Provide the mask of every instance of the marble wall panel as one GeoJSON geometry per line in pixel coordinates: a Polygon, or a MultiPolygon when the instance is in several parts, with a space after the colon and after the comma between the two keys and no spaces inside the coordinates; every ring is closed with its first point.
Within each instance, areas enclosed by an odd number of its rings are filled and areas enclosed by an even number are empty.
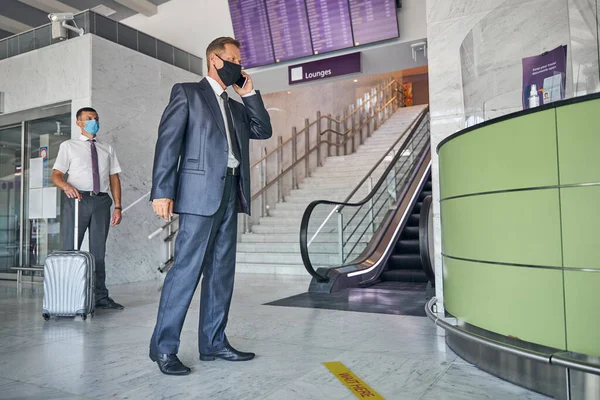
{"type": "Polygon", "coordinates": [[[599,57],[598,46],[599,48],[598,33],[599,29],[597,15],[599,10],[598,5],[598,0],[567,0],[569,11],[569,21],[571,40],[571,49],[573,73],[573,91],[576,96],[583,95],[600,91],[600,84],[599,57]]]}
{"type": "Polygon", "coordinates": [[[201,77],[118,45],[99,37],[92,36],[92,91],[91,104],[99,113],[102,123],[98,139],[107,141],[115,148],[123,171],[121,175],[123,208],[127,208],[137,200],[143,199],[124,213],[122,224],[110,230],[107,248],[107,280],[109,284],[132,282],[153,279],[159,275],[157,268],[166,258],[166,249],[159,236],[150,241],[146,237],[163,224],[153,213],[147,196],[151,188],[151,171],[158,126],[162,113],[168,102],[171,89],[174,83],[199,81],[201,77]]]}
{"type": "Polygon", "coordinates": [[[0,92],[5,93],[5,113],[9,113],[31,109],[74,99],[86,98],[90,96],[91,56],[91,35],[86,35],[81,37],[13,57],[0,61],[0,92]]]}

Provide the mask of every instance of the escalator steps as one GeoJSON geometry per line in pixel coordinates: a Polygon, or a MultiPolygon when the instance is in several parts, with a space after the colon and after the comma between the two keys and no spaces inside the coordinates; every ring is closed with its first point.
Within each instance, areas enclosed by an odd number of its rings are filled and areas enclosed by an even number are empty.
{"type": "Polygon", "coordinates": [[[407,222],[407,226],[419,226],[420,218],[420,214],[411,214],[407,222]]]}
{"type": "Polygon", "coordinates": [[[427,283],[428,279],[423,269],[420,256],[419,230],[420,214],[422,203],[426,196],[430,196],[432,191],[432,183],[430,179],[425,183],[421,192],[418,197],[418,201],[414,206],[400,237],[394,248],[393,253],[388,260],[385,271],[380,276],[381,282],[394,282],[427,283]]]}
{"type": "Polygon", "coordinates": [[[425,197],[432,195],[432,192],[430,191],[425,191],[421,192],[421,193],[419,197],[419,200],[422,201],[426,198],[425,197]]]}
{"type": "Polygon", "coordinates": [[[419,238],[419,227],[417,226],[408,226],[404,228],[401,238],[404,239],[413,239],[418,240],[419,238]]]}
{"type": "Polygon", "coordinates": [[[429,280],[422,270],[385,270],[380,277],[382,281],[408,282],[421,282],[425,283],[429,280]]]}
{"type": "Polygon", "coordinates": [[[405,254],[410,253],[415,254],[419,254],[420,248],[419,240],[404,240],[400,239],[397,243],[395,247],[394,254],[405,254]]]}
{"type": "Polygon", "coordinates": [[[420,256],[419,254],[393,254],[388,261],[388,268],[391,269],[418,270],[422,270],[422,266],[420,256]]]}
{"type": "Polygon", "coordinates": [[[422,204],[422,201],[420,201],[416,203],[412,211],[413,215],[415,213],[420,213],[421,208],[422,204]]]}

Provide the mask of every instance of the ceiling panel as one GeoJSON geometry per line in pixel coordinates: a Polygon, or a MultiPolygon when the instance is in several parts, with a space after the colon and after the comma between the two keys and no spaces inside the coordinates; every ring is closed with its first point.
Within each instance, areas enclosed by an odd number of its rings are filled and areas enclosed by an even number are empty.
{"type": "Polygon", "coordinates": [[[1,0],[2,6],[0,9],[0,14],[4,16],[28,25],[34,27],[49,23],[47,16],[48,14],[42,11],[15,0],[1,0]]]}
{"type": "Polygon", "coordinates": [[[116,11],[117,12],[109,17],[113,19],[120,20],[126,18],[135,14],[135,12],[122,5],[111,0],[104,0],[100,1],[96,0],[60,0],[64,3],[79,9],[91,9],[98,5],[102,4],[116,11]]]}
{"type": "MultiPolygon", "coordinates": [[[[0,15],[33,27],[43,25],[49,22],[47,17],[48,13],[15,0],[0,0],[0,15]]],[[[112,0],[58,0],[63,3],[79,10],[91,9],[99,5],[104,5],[116,11],[116,13],[108,17],[115,20],[121,20],[127,18],[136,14],[136,12],[112,0]]],[[[160,5],[172,0],[148,0],[155,5],[160,5]]],[[[12,33],[0,30],[0,39],[13,35],[12,33]]]]}

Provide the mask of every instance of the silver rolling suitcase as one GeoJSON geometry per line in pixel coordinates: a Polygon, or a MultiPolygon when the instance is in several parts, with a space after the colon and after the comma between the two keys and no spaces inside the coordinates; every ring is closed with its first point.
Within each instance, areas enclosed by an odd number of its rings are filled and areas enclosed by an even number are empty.
{"type": "MultiPolygon", "coordinates": [[[[49,320],[51,316],[70,317],[81,316],[84,321],[88,314],[94,315],[95,299],[95,263],[94,258],[89,252],[77,251],[54,251],[46,258],[44,268],[44,291],[42,315],[45,320],[49,320]]],[[[78,230],[79,200],[75,200],[75,215],[74,248],[78,249],[78,230]]]]}

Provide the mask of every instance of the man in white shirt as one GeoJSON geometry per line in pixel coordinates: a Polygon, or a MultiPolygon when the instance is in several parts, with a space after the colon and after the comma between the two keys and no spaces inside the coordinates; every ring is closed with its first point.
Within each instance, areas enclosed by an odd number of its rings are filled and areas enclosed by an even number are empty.
{"type": "Polygon", "coordinates": [[[95,259],[95,290],[96,308],[113,309],[121,310],[125,308],[110,298],[106,283],[105,258],[106,242],[110,225],[115,226],[121,222],[121,188],[119,176],[121,169],[114,149],[107,143],[99,141],[96,136],[99,129],[99,120],[97,112],[92,108],[87,107],[79,110],[76,115],[77,125],[81,130],[81,135],[76,139],[72,139],[61,144],[53,169],[52,179],[55,185],[63,191],[66,197],[63,201],[61,226],[64,250],[73,250],[74,238],[74,202],[79,200],[78,237],[78,250],[86,232],[89,228],[89,249],[95,259]],[[115,206],[111,217],[112,200],[108,193],[109,189],[114,199],[115,206]],[[64,180],[67,173],[68,179],[64,180]]]}

